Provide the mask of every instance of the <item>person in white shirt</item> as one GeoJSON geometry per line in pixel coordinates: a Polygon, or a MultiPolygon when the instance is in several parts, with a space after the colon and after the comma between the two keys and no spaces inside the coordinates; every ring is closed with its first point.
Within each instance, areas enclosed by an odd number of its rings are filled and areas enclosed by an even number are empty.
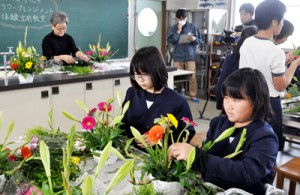
{"type": "Polygon", "coordinates": [[[270,124],[271,124],[279,140],[279,150],[281,151],[284,146],[284,141],[282,133],[282,111],[280,99],[281,92],[285,90],[290,83],[296,69],[300,64],[300,58],[294,60],[288,69],[285,64],[285,55],[284,51],[276,46],[273,41],[273,37],[279,34],[282,28],[283,24],[284,15],[286,11],[286,7],[280,0],[265,0],[256,7],[255,16],[255,23],[258,29],[257,35],[250,37],[245,41],[240,49],[240,57],[239,68],[249,67],[251,68],[260,70],[265,76],[269,88],[270,102],[276,117],[270,124]]]}

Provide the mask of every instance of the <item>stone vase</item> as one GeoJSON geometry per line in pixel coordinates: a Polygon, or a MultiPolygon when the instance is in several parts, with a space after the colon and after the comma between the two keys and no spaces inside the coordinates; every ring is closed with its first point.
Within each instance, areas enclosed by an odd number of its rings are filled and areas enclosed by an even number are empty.
{"type": "MultiPolygon", "coordinates": [[[[115,163],[117,161],[118,157],[111,153],[110,154],[106,162],[105,161],[105,165],[111,165],[115,163]]],[[[93,154],[93,158],[95,163],[98,163],[100,156],[102,152],[103,151],[97,150],[96,150],[92,152],[93,154]]]]}
{"type": "Polygon", "coordinates": [[[153,182],[152,180],[153,186],[156,192],[160,192],[167,195],[180,195],[184,194],[184,189],[180,184],[180,182],[171,182],[156,180],[154,180],[153,182]]]}

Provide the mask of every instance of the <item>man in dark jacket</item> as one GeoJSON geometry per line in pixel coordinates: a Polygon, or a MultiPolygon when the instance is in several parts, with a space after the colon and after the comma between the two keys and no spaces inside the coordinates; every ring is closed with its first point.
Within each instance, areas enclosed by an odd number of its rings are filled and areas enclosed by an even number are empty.
{"type": "Polygon", "coordinates": [[[255,25],[255,22],[253,18],[255,8],[254,7],[251,3],[246,3],[242,4],[239,10],[240,15],[240,19],[242,23],[242,24],[235,27],[234,31],[237,32],[241,32],[244,28],[248,26],[252,26],[255,25]]]}
{"type": "Polygon", "coordinates": [[[173,56],[174,62],[174,66],[179,69],[183,69],[193,71],[193,73],[189,83],[189,91],[191,99],[195,102],[199,102],[200,101],[196,98],[197,92],[196,67],[195,59],[196,51],[196,46],[200,43],[201,39],[199,31],[197,27],[193,24],[187,21],[187,13],[185,9],[180,9],[176,11],[176,16],[178,23],[174,25],[169,29],[167,37],[168,42],[174,45],[174,52],[173,56]]]}

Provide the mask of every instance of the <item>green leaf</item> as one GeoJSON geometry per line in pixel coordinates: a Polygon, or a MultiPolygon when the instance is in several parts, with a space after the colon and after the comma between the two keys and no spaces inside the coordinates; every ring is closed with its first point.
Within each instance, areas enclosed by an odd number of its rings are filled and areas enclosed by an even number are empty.
{"type": "Polygon", "coordinates": [[[223,158],[232,158],[236,156],[243,151],[241,150],[240,150],[244,143],[246,139],[246,128],[244,128],[242,132],[241,136],[239,140],[239,142],[234,152],[233,153],[226,156],[223,158]]]}
{"type": "Polygon", "coordinates": [[[106,103],[108,104],[106,105],[109,105],[113,103],[115,99],[116,98],[109,98],[106,103]]]}
{"type": "Polygon", "coordinates": [[[96,170],[94,177],[93,184],[101,171],[110,154],[112,144],[112,140],[111,142],[110,140],[103,150],[101,154],[97,165],[96,170]]]}
{"type": "Polygon", "coordinates": [[[76,100],[77,105],[83,109],[87,114],[89,111],[88,107],[84,104],[84,102],[80,100],[76,100]]]}
{"type": "Polygon", "coordinates": [[[123,115],[119,115],[118,117],[117,115],[109,125],[110,127],[114,127],[115,125],[120,123],[122,120],[124,116],[123,115]]]}
{"type": "Polygon", "coordinates": [[[107,189],[106,190],[105,194],[109,193],[112,189],[113,188],[123,180],[131,171],[134,167],[133,164],[134,166],[134,159],[132,159],[128,161],[119,168],[117,172],[114,176],[107,189]]]}
{"type": "Polygon", "coordinates": [[[234,126],[232,127],[231,127],[222,132],[212,143],[210,142],[206,143],[203,148],[204,151],[207,151],[215,145],[213,144],[215,144],[227,138],[234,132],[235,128],[234,126]]]}
{"type": "Polygon", "coordinates": [[[196,153],[196,151],[195,146],[189,153],[187,157],[187,161],[186,170],[188,171],[191,167],[195,159],[196,153]]]}
{"type": "Polygon", "coordinates": [[[11,121],[8,127],[8,130],[5,137],[4,142],[3,140],[3,145],[5,145],[7,140],[11,133],[14,127],[14,121],[11,121]]]}
{"type": "Polygon", "coordinates": [[[92,193],[93,187],[92,180],[90,176],[91,175],[87,175],[84,180],[81,186],[82,192],[83,195],[91,195],[92,193]]]}
{"type": "Polygon", "coordinates": [[[125,157],[115,148],[113,147],[111,147],[111,152],[115,155],[120,159],[124,161],[126,161],[125,157]]]}
{"type": "Polygon", "coordinates": [[[206,152],[211,148],[212,142],[213,141],[209,141],[207,142],[203,145],[202,150],[206,152]]]}
{"type": "Polygon", "coordinates": [[[125,148],[124,149],[125,153],[127,156],[131,156],[131,154],[129,154],[128,150],[131,144],[134,139],[135,138],[131,138],[131,139],[126,140],[125,148]]]}
{"type": "Polygon", "coordinates": [[[228,137],[234,132],[235,128],[234,126],[232,127],[227,129],[223,132],[222,133],[215,141],[214,139],[214,143],[216,143],[225,139],[228,137]]]}
{"type": "Polygon", "coordinates": [[[41,140],[40,143],[40,153],[41,159],[45,169],[46,175],[47,177],[51,177],[50,164],[50,155],[48,146],[47,146],[43,140],[41,140]]]}
{"type": "Polygon", "coordinates": [[[128,110],[130,105],[130,101],[127,101],[124,106],[122,111],[122,115],[124,115],[127,111],[128,110]]]}
{"type": "Polygon", "coordinates": [[[121,107],[122,105],[122,101],[121,103],[122,99],[121,101],[121,95],[119,90],[118,89],[116,93],[117,95],[116,94],[117,98],[118,106],[121,107]]]}
{"type": "Polygon", "coordinates": [[[77,122],[81,123],[81,121],[77,119],[72,115],[67,112],[63,111],[63,115],[69,119],[77,122]]]}
{"type": "Polygon", "coordinates": [[[148,147],[148,146],[145,141],[143,137],[138,130],[131,126],[130,128],[133,135],[137,140],[143,144],[145,148],[148,147]]]}
{"type": "Polygon", "coordinates": [[[53,122],[53,118],[52,115],[53,117],[52,113],[53,115],[52,108],[53,107],[50,107],[50,111],[48,113],[48,126],[52,129],[53,129],[53,125],[52,127],[53,122]]]}
{"type": "Polygon", "coordinates": [[[40,143],[40,154],[43,165],[45,169],[46,175],[48,179],[49,186],[49,190],[51,193],[51,195],[53,191],[51,178],[50,161],[50,154],[48,146],[47,146],[43,140],[41,140],[40,143]]]}

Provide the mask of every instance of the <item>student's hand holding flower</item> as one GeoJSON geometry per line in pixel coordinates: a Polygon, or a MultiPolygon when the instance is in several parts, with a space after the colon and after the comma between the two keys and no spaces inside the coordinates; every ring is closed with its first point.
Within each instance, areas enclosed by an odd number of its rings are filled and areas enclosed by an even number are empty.
{"type": "Polygon", "coordinates": [[[169,148],[169,156],[170,160],[172,158],[176,158],[178,160],[185,160],[186,162],[187,158],[187,157],[189,153],[194,147],[192,145],[185,143],[174,143],[176,144],[172,144],[169,148]]]}
{"type": "MultiPolygon", "coordinates": [[[[148,133],[146,133],[142,135],[145,141],[148,146],[152,147],[155,143],[151,142],[148,138],[148,133]]],[[[145,148],[143,144],[136,139],[135,141],[139,147],[144,148],[145,148]]]]}
{"type": "Polygon", "coordinates": [[[286,53],[285,57],[286,55],[286,65],[290,64],[295,58],[294,51],[289,51],[291,52],[286,53]]]}

